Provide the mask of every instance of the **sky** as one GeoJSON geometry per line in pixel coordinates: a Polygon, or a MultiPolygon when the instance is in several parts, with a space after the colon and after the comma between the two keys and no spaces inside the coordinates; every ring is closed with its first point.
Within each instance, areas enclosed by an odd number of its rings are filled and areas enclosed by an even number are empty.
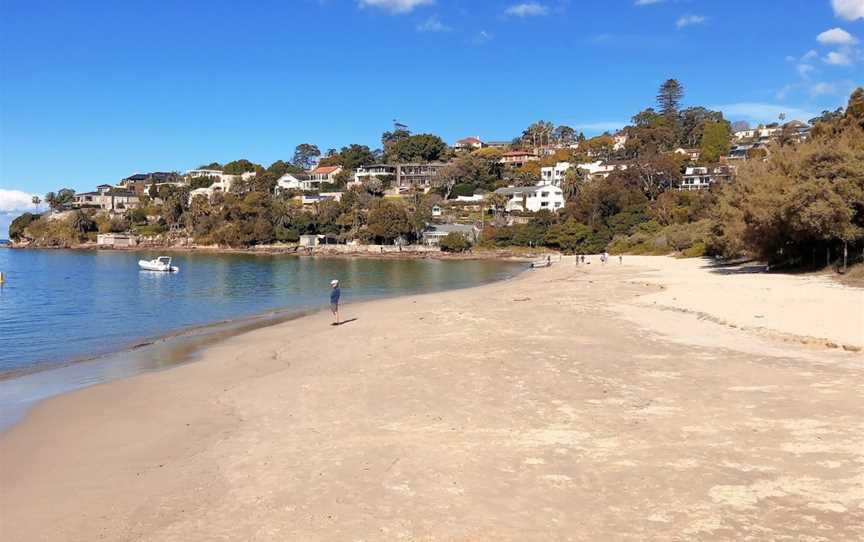
{"type": "Polygon", "coordinates": [[[114,183],[136,172],[188,170],[205,163],[245,158],[265,165],[290,158],[297,143],[314,143],[323,151],[353,143],[380,147],[380,135],[398,119],[416,133],[435,133],[450,142],[472,134],[487,140],[510,140],[537,119],[568,125],[592,135],[624,126],[635,113],[653,104],[657,88],[667,78],[676,77],[685,87],[684,105],[701,105],[722,110],[729,121],[774,122],[780,113],[806,120],[824,110],[843,106],[853,88],[864,83],[864,0],[509,0],[368,0],[148,1],[3,0],[0,4],[0,238],[12,217],[32,208],[31,195],[67,187],[83,192],[103,183],[114,183]]]}

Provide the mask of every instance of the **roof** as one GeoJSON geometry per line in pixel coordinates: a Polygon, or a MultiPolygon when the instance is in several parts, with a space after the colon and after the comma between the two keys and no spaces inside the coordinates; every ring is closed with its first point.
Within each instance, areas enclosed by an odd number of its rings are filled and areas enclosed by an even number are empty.
{"type": "Polygon", "coordinates": [[[552,185],[542,185],[540,186],[516,187],[512,187],[500,188],[495,191],[495,193],[503,195],[513,195],[531,193],[539,191],[541,189],[557,188],[552,185]]]}
{"type": "Polygon", "coordinates": [[[467,233],[471,234],[474,233],[474,226],[470,225],[456,224],[427,224],[424,233],[445,233],[443,234],[452,233],[467,233]]]}
{"type": "Polygon", "coordinates": [[[456,144],[467,144],[482,143],[482,142],[479,138],[474,136],[470,136],[456,141],[456,144]]]}
{"type": "Polygon", "coordinates": [[[317,166],[310,171],[311,174],[325,174],[325,175],[333,173],[341,169],[341,166],[317,166]]]}

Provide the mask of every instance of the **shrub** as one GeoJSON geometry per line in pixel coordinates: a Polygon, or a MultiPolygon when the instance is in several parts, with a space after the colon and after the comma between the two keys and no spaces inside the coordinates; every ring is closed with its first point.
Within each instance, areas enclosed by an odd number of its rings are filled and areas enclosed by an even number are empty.
{"type": "Polygon", "coordinates": [[[457,232],[450,232],[440,240],[439,245],[442,251],[447,252],[464,252],[470,249],[471,245],[465,235],[457,232]]]}

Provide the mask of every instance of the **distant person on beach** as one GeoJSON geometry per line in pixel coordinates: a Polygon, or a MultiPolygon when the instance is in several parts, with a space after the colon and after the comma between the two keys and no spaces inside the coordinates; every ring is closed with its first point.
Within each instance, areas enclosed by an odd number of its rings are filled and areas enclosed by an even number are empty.
{"type": "Polygon", "coordinates": [[[622,264],[623,264],[623,255],[619,255],[619,265],[622,264]]]}
{"type": "Polygon", "coordinates": [[[331,325],[339,325],[339,306],[341,294],[341,291],[339,287],[339,281],[335,279],[331,281],[330,306],[331,311],[334,317],[334,323],[331,325]]]}

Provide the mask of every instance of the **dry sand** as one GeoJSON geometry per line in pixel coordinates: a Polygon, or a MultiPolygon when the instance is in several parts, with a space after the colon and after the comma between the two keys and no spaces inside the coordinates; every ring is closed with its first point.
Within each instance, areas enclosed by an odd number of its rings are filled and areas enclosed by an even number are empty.
{"type": "Polygon", "coordinates": [[[0,439],[0,539],[5,541],[384,540],[862,540],[864,531],[864,359],[860,353],[825,347],[823,342],[862,345],[864,292],[804,278],[718,272],[699,261],[631,258],[588,267],[576,267],[571,260],[512,280],[473,289],[347,306],[346,316],[357,320],[337,328],[322,314],[241,335],[210,348],[199,362],[86,389],[44,402],[0,439]]]}

